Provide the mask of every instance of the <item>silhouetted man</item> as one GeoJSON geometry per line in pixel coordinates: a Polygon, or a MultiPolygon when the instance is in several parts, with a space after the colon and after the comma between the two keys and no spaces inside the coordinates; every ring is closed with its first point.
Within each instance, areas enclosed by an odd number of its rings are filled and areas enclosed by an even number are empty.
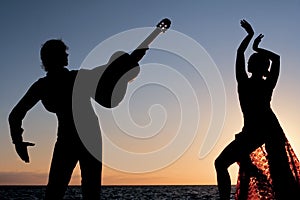
{"type": "Polygon", "coordinates": [[[107,71],[102,69],[104,66],[89,70],[75,70],[69,71],[66,67],[68,64],[68,48],[62,40],[53,39],[46,42],[42,47],[40,53],[41,58],[44,69],[47,73],[45,77],[41,78],[34,83],[18,103],[13,109],[9,116],[9,122],[12,140],[15,146],[16,151],[23,161],[29,162],[27,147],[35,144],[23,141],[22,134],[23,133],[22,122],[26,114],[34,105],[40,101],[48,111],[56,114],[58,121],[57,141],[54,149],[46,192],[45,199],[58,200],[63,198],[65,192],[71,177],[73,171],[78,161],[81,169],[83,198],[89,200],[100,199],[100,193],[102,164],[100,159],[93,156],[84,145],[79,135],[74,121],[72,108],[73,93],[74,83],[79,72],[83,72],[85,78],[89,83],[83,85],[87,90],[81,93],[77,91],[77,96],[84,96],[86,109],[91,111],[88,113],[94,121],[94,129],[87,128],[85,131],[88,136],[91,131],[97,132],[90,135],[97,135],[97,141],[99,144],[99,153],[102,154],[101,137],[99,123],[90,103],[90,98],[94,98],[97,102],[106,107],[113,107],[118,105],[125,93],[127,85],[123,86],[123,91],[116,91],[122,93],[117,99],[111,100],[114,87],[120,78],[126,77],[123,81],[127,82],[137,76],[139,72],[138,61],[144,56],[146,49],[139,50],[130,55],[126,53],[119,57],[114,64],[107,68],[107,71]],[[91,87],[90,83],[95,83],[99,85],[93,92],[89,93],[85,92],[91,87]],[[120,64],[124,65],[117,68],[120,64]]]}

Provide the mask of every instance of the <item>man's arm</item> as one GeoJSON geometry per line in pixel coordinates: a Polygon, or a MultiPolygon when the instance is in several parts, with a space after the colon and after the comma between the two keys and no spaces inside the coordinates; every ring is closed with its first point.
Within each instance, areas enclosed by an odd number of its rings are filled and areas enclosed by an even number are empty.
{"type": "Polygon", "coordinates": [[[22,127],[22,121],[27,113],[40,99],[38,84],[34,83],[18,103],[13,109],[9,115],[8,121],[9,121],[10,132],[12,140],[12,141],[15,145],[16,150],[21,159],[26,162],[29,162],[29,158],[27,150],[27,146],[32,146],[35,144],[28,142],[24,142],[22,136],[23,131],[24,131],[22,127]]]}

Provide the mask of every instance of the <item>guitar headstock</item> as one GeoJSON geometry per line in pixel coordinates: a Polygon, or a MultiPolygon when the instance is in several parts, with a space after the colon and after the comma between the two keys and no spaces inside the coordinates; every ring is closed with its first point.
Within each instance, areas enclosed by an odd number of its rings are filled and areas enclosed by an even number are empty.
{"type": "Polygon", "coordinates": [[[156,27],[161,29],[162,32],[164,32],[170,27],[171,23],[171,22],[168,18],[164,18],[166,19],[161,20],[157,25],[156,27]]]}

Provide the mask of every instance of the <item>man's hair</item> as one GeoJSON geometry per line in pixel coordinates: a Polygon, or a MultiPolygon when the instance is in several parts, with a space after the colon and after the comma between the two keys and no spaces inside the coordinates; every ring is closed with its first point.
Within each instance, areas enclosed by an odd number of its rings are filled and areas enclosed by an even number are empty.
{"type": "Polygon", "coordinates": [[[43,67],[45,71],[49,71],[49,67],[50,68],[57,65],[61,60],[59,59],[61,55],[61,53],[66,51],[68,48],[65,44],[61,39],[53,39],[46,41],[42,46],[40,52],[40,59],[41,57],[43,67]]]}

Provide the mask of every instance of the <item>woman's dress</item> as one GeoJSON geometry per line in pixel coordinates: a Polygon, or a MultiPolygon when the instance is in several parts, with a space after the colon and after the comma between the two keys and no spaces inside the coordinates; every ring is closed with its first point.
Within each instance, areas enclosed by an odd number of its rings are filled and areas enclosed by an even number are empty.
{"type": "Polygon", "coordinates": [[[274,86],[268,80],[252,80],[251,78],[238,83],[238,88],[239,98],[241,107],[244,117],[244,126],[242,132],[236,135],[236,140],[240,140],[244,142],[247,154],[238,163],[240,168],[239,169],[238,179],[236,187],[235,199],[249,199],[253,200],[258,199],[300,199],[300,164],[298,159],[283,131],[276,117],[271,108],[270,104],[274,86]]]}

